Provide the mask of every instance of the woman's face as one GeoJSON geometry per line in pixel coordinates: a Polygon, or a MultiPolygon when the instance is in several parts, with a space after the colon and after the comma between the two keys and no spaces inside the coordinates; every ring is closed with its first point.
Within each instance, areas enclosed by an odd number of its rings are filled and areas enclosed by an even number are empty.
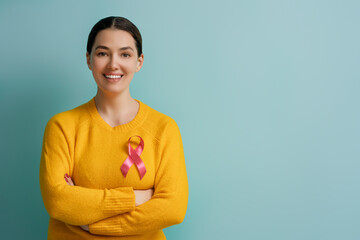
{"type": "Polygon", "coordinates": [[[128,89],[135,72],[139,71],[143,64],[143,53],[139,58],[138,55],[135,41],[131,34],[123,30],[109,29],[104,29],[97,34],[92,49],[91,54],[86,53],[88,67],[91,71],[99,89],[105,93],[120,93],[128,89]]]}

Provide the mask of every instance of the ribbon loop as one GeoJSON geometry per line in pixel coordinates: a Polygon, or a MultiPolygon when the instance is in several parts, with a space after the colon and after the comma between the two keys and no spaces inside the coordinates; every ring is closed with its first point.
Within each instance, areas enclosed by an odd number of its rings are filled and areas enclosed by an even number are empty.
{"type": "Polygon", "coordinates": [[[143,139],[139,136],[133,136],[128,139],[128,151],[129,155],[124,162],[121,167],[121,172],[125,178],[130,168],[133,164],[135,164],[138,170],[140,175],[141,180],[144,176],[146,172],[145,164],[144,163],[140,157],[141,154],[144,148],[144,143],[143,139]],[[131,146],[130,141],[132,137],[136,137],[140,138],[140,144],[134,150],[131,146]]]}

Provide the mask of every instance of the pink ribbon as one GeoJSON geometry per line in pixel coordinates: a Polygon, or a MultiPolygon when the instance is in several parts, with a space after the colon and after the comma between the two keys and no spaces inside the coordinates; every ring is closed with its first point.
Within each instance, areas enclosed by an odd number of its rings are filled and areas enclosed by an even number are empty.
{"type": "Polygon", "coordinates": [[[128,151],[129,155],[122,165],[121,168],[121,172],[125,178],[131,166],[135,163],[135,165],[136,165],[140,175],[140,179],[142,179],[144,176],[146,172],[145,164],[144,163],[140,157],[141,154],[144,148],[144,143],[143,139],[139,136],[133,136],[128,139],[128,151]],[[130,140],[134,137],[139,137],[140,139],[140,143],[136,148],[135,150],[131,147],[130,140]]]}

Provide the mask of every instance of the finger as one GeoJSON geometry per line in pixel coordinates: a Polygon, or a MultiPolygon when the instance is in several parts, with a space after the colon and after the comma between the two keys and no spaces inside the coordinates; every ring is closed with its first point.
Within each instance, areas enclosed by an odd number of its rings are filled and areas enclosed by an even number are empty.
{"type": "Polygon", "coordinates": [[[73,186],[73,184],[70,178],[65,178],[67,177],[64,178],[66,182],[69,186],[73,186]]]}
{"type": "Polygon", "coordinates": [[[89,232],[89,228],[88,225],[81,225],[80,227],[84,230],[89,232]]]}
{"type": "Polygon", "coordinates": [[[69,177],[68,176],[67,181],[70,186],[74,186],[74,184],[71,178],[69,177]]]}
{"type": "Polygon", "coordinates": [[[64,178],[68,185],[73,186],[74,186],[74,184],[72,180],[69,176],[68,174],[65,174],[64,178]]]}
{"type": "Polygon", "coordinates": [[[75,186],[75,185],[70,177],[68,180],[71,186],[75,186]]]}
{"type": "Polygon", "coordinates": [[[64,179],[68,185],[70,185],[67,177],[67,174],[65,174],[64,179]]]}

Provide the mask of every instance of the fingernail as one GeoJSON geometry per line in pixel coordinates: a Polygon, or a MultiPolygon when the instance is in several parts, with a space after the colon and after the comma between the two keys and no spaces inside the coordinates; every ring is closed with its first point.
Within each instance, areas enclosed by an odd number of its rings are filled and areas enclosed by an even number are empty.
{"type": "Polygon", "coordinates": [[[65,177],[68,178],[69,178],[68,174],[66,172],[65,177]]]}

